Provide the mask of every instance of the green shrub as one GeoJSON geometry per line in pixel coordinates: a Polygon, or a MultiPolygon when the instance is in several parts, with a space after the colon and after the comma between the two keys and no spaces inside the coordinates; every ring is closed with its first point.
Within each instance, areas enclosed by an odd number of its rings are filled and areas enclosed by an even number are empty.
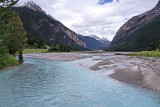
{"type": "Polygon", "coordinates": [[[19,62],[12,56],[8,54],[4,54],[2,55],[1,53],[0,58],[0,70],[6,67],[12,66],[16,66],[19,65],[19,62]]]}

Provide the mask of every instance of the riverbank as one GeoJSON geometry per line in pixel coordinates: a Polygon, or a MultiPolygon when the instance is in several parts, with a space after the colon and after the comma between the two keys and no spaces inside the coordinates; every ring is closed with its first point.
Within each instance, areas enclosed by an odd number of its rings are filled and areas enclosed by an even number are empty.
{"type": "Polygon", "coordinates": [[[97,71],[103,69],[111,69],[115,71],[114,73],[108,76],[119,81],[127,83],[133,85],[138,86],[142,88],[146,88],[147,89],[155,92],[160,94],[160,59],[156,58],[137,57],[135,57],[137,56],[113,56],[115,57],[110,57],[103,60],[99,62],[90,69],[97,71]]]}
{"type": "MultiPolygon", "coordinates": [[[[109,75],[110,74],[106,75],[109,76],[111,78],[130,84],[151,90],[155,92],[160,93],[160,59],[156,58],[147,58],[143,57],[131,56],[115,55],[115,53],[113,52],[96,53],[92,53],[86,52],[88,53],[46,53],[36,54],[24,55],[24,57],[36,58],[43,59],[58,61],[74,61],[82,59],[82,61],[77,64],[83,67],[87,67],[94,71],[101,71],[101,70],[105,71],[110,70],[115,71],[115,72],[109,75]],[[91,61],[87,62],[83,62],[83,58],[84,60],[85,58],[89,58],[92,59],[91,61]]],[[[129,54],[127,53],[122,53],[125,54],[129,54]]]]}
{"type": "MultiPolygon", "coordinates": [[[[135,52],[127,54],[126,55],[132,56],[136,56],[149,57],[160,57],[160,51],[142,51],[140,52],[135,52]]],[[[119,54],[122,55],[124,54],[119,54]]]]}
{"type": "Polygon", "coordinates": [[[86,58],[91,57],[90,55],[81,53],[41,53],[37,54],[33,54],[25,55],[24,53],[24,57],[33,58],[44,59],[48,60],[61,61],[71,61],[75,60],[82,59],[86,58]]]}
{"type": "Polygon", "coordinates": [[[4,55],[0,55],[0,70],[10,68],[14,66],[16,66],[20,65],[18,61],[12,56],[8,54],[2,54],[4,55]]]}
{"type": "Polygon", "coordinates": [[[31,53],[47,53],[48,51],[48,49],[24,49],[23,52],[24,54],[31,53]]]}
{"type": "Polygon", "coordinates": [[[145,88],[149,90],[153,91],[160,94],[160,75],[159,71],[158,71],[153,68],[154,69],[150,68],[144,68],[140,66],[136,66],[140,68],[137,70],[133,70],[129,68],[127,69],[115,70],[117,71],[109,76],[112,78],[123,82],[137,86],[140,86],[141,88],[145,88]]]}

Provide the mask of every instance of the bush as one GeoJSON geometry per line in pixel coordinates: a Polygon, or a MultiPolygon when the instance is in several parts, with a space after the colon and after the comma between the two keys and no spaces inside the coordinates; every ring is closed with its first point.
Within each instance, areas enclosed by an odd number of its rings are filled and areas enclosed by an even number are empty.
{"type": "Polygon", "coordinates": [[[12,66],[16,66],[19,65],[19,62],[12,56],[8,54],[4,54],[2,55],[1,53],[0,58],[0,70],[6,67],[12,66]]]}

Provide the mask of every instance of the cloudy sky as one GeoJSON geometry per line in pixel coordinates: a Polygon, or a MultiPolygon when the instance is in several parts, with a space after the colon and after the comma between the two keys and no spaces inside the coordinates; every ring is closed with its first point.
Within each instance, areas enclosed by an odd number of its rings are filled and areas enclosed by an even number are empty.
{"type": "MultiPolygon", "coordinates": [[[[85,35],[95,35],[102,38],[103,37],[108,38],[106,39],[112,40],[116,33],[119,28],[130,18],[134,16],[142,13],[146,11],[151,9],[157,4],[158,0],[32,0],[33,1],[37,4],[45,11],[56,19],[63,23],[66,26],[77,33],[79,33],[85,35]]],[[[21,4],[30,0],[20,0],[19,4],[21,4]]]]}

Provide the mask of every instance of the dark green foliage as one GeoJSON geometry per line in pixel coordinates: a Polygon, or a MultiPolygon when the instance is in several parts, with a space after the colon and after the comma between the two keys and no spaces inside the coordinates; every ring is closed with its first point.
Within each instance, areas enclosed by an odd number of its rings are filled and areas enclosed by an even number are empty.
{"type": "Polygon", "coordinates": [[[7,33],[9,29],[9,26],[6,24],[8,24],[10,19],[12,18],[14,13],[10,11],[11,7],[19,1],[20,0],[0,0],[0,40],[2,40],[2,43],[0,43],[0,54],[3,54],[8,52],[7,41],[7,33]]]}
{"type": "Polygon", "coordinates": [[[19,65],[19,62],[12,56],[8,54],[5,54],[1,55],[0,53],[0,70],[6,67],[11,66],[15,66],[19,65]]]}
{"type": "Polygon", "coordinates": [[[20,18],[17,13],[14,13],[14,15],[10,20],[8,26],[9,24],[9,29],[7,33],[8,34],[7,37],[7,45],[9,49],[9,53],[13,55],[14,56],[17,50],[18,51],[22,51],[24,48],[26,42],[26,38],[25,36],[26,34],[23,27],[23,23],[21,22],[20,18]]]}
{"type": "MultiPolygon", "coordinates": [[[[10,9],[13,5],[17,3],[20,0],[0,0],[0,70],[6,67],[11,66],[15,66],[19,65],[18,61],[12,56],[8,54],[8,48],[9,44],[11,46],[10,44],[12,44],[11,40],[9,43],[9,34],[10,34],[12,33],[8,31],[10,31],[12,26],[10,26],[11,22],[9,25],[10,20],[14,17],[15,17],[15,12],[11,12],[10,9]]],[[[23,45],[24,44],[21,44],[21,48],[23,45]]],[[[16,30],[14,33],[16,34],[16,30]]],[[[20,40],[22,41],[24,40],[20,40]]],[[[23,42],[19,42],[21,43],[23,42]]]]}
{"type": "Polygon", "coordinates": [[[49,50],[49,52],[67,52],[74,51],[78,51],[78,49],[74,49],[70,47],[62,45],[56,44],[57,45],[53,45],[49,50]]]}
{"type": "Polygon", "coordinates": [[[31,35],[27,34],[27,46],[26,44],[25,48],[32,49],[46,49],[46,45],[49,45],[42,40],[31,35]]]}
{"type": "Polygon", "coordinates": [[[153,51],[160,50],[160,41],[156,41],[152,43],[148,46],[147,47],[146,49],[145,47],[145,51],[153,51]]]}
{"type": "Polygon", "coordinates": [[[0,54],[8,53],[8,49],[6,45],[5,45],[3,41],[2,42],[1,44],[0,42],[0,54]]]}
{"type": "Polygon", "coordinates": [[[8,8],[4,8],[0,7],[0,39],[2,42],[0,44],[0,53],[3,54],[7,52],[7,50],[8,50],[6,45],[7,39],[6,39],[8,27],[7,24],[9,20],[10,17],[11,19],[12,14],[9,10],[8,8]]]}

